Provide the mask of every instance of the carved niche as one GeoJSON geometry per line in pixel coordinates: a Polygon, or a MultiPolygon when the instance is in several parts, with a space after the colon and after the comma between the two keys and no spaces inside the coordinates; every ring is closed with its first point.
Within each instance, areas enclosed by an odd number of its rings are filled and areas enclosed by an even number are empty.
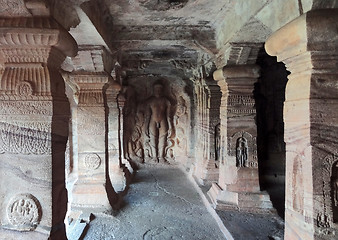
{"type": "Polygon", "coordinates": [[[148,85],[146,89],[142,89],[133,86],[129,86],[125,93],[126,99],[126,103],[124,109],[124,142],[125,158],[139,162],[150,162],[155,163],[159,162],[168,163],[175,161],[175,155],[186,155],[187,149],[187,131],[186,133],[188,118],[188,106],[186,97],[183,95],[178,95],[172,94],[178,92],[172,89],[178,86],[170,85],[164,81],[156,81],[148,85]]]}
{"type": "Polygon", "coordinates": [[[9,203],[7,209],[7,216],[9,221],[14,229],[21,231],[31,231],[35,229],[39,223],[42,215],[40,203],[33,195],[29,194],[21,194],[12,198],[9,203]]]}
{"type": "Polygon", "coordinates": [[[338,223],[338,155],[334,154],[330,154],[324,158],[322,169],[323,196],[323,203],[322,212],[317,213],[317,226],[323,228],[330,228],[333,223],[338,223]]]}
{"type": "Polygon", "coordinates": [[[241,167],[258,168],[257,148],[256,141],[256,137],[252,136],[250,133],[243,131],[236,133],[230,137],[228,139],[228,155],[234,157],[236,160],[236,165],[237,167],[241,167]]]}

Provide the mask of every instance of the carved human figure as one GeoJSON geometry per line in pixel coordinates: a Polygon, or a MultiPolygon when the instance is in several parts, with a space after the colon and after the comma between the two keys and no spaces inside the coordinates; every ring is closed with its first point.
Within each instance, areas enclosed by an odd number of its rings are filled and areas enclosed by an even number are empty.
{"type": "Polygon", "coordinates": [[[220,128],[220,124],[217,124],[215,127],[215,159],[217,162],[220,158],[221,140],[220,128]]]}
{"type": "Polygon", "coordinates": [[[163,94],[163,86],[160,84],[155,84],[153,87],[153,95],[147,100],[145,104],[146,108],[145,119],[145,130],[148,140],[150,147],[150,154],[153,160],[160,162],[167,162],[166,155],[166,150],[168,139],[168,137],[171,138],[172,130],[172,122],[170,114],[171,105],[169,100],[163,94]]]}
{"type": "Polygon", "coordinates": [[[237,167],[247,167],[248,153],[247,141],[245,138],[241,137],[237,139],[236,149],[236,153],[237,167]]]}
{"type": "Polygon", "coordinates": [[[332,176],[333,178],[333,190],[334,206],[336,208],[338,208],[338,164],[337,162],[335,167],[334,165],[333,172],[332,176]]]}

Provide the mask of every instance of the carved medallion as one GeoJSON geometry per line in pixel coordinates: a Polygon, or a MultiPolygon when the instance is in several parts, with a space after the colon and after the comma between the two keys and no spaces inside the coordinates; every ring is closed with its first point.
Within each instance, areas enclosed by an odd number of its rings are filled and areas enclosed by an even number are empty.
{"type": "Polygon", "coordinates": [[[85,157],[84,162],[85,167],[89,170],[94,170],[98,168],[101,164],[101,159],[97,154],[91,153],[93,154],[89,154],[85,157]]]}
{"type": "Polygon", "coordinates": [[[32,86],[29,82],[25,81],[21,82],[17,85],[16,90],[16,94],[20,96],[31,96],[33,94],[33,90],[32,86]]]}
{"type": "Polygon", "coordinates": [[[114,144],[112,143],[111,143],[108,145],[109,157],[113,157],[117,155],[118,151],[118,150],[114,144]]]}
{"type": "Polygon", "coordinates": [[[17,230],[22,231],[30,231],[35,229],[39,223],[41,218],[41,207],[39,202],[33,195],[29,194],[21,194],[11,199],[7,209],[7,216],[9,221],[17,230]]]}

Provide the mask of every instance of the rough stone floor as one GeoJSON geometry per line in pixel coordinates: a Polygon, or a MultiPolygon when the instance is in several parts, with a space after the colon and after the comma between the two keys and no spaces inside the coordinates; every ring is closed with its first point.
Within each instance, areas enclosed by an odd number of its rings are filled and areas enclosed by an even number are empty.
{"type": "Polygon", "coordinates": [[[112,239],[123,240],[138,240],[142,239],[149,240],[163,240],[172,239],[177,240],[181,239],[188,240],[211,240],[225,239],[213,217],[209,213],[204,205],[200,196],[197,192],[193,185],[179,168],[171,167],[148,167],[138,170],[133,182],[130,187],[128,194],[124,197],[125,201],[125,205],[114,217],[105,215],[96,215],[93,221],[90,222],[88,229],[84,238],[86,240],[108,240],[112,239]]]}

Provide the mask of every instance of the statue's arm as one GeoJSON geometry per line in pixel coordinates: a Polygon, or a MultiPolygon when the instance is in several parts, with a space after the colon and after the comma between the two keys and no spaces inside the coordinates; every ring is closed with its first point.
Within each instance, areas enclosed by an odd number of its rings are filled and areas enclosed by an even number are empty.
{"type": "Polygon", "coordinates": [[[175,137],[175,131],[174,122],[173,124],[174,117],[171,111],[171,105],[169,101],[167,101],[166,115],[167,117],[168,125],[169,129],[168,130],[168,134],[169,138],[171,138],[175,137]]]}

